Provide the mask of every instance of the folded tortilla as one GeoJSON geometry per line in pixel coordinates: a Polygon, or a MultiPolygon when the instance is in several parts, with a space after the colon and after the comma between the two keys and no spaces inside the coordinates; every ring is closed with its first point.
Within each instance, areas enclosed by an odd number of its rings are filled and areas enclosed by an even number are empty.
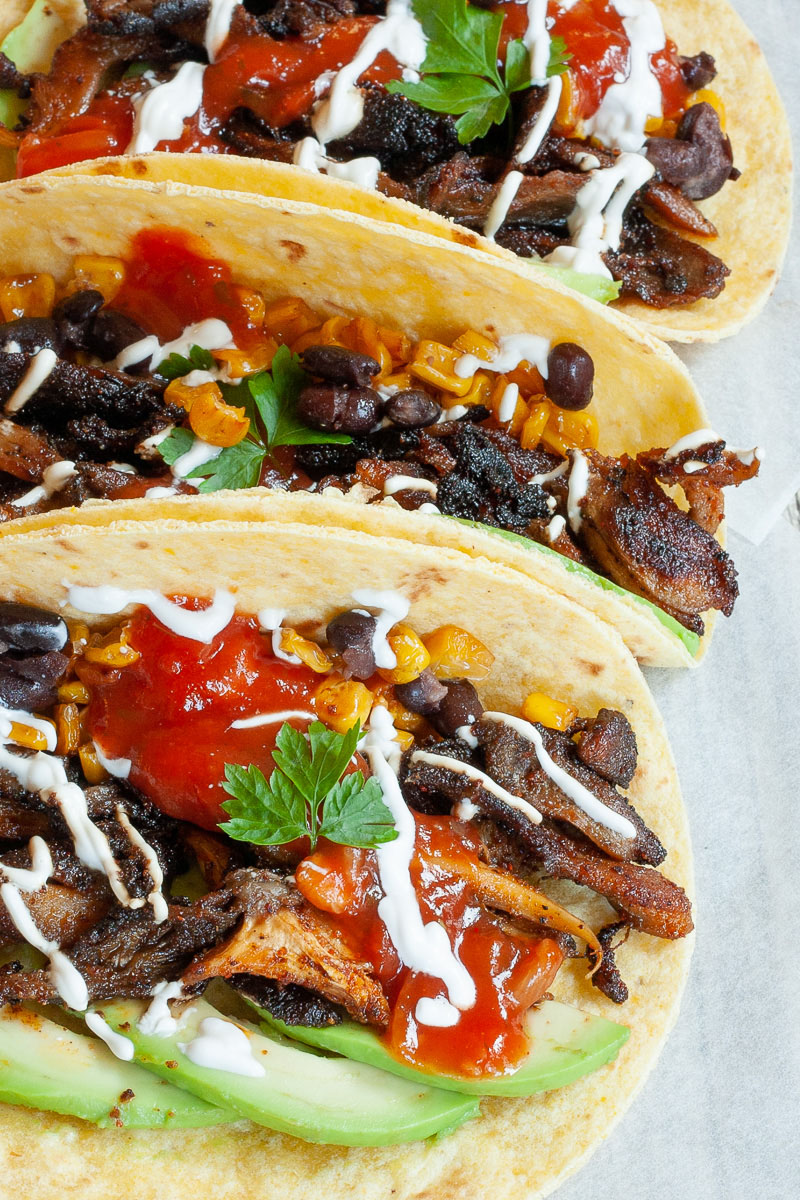
{"type": "MultiPolygon", "coordinates": [[[[710,426],[701,401],[685,368],[665,344],[612,311],[588,304],[554,280],[533,275],[520,260],[500,260],[477,250],[345,212],[321,209],[312,204],[253,196],[232,196],[183,184],[135,182],[124,178],[38,177],[0,187],[0,274],[50,271],[59,283],[68,278],[74,256],[85,253],[126,257],[136,232],[158,226],[178,228],[201,238],[208,255],[230,264],[234,279],[261,292],[268,302],[294,293],[322,314],[366,315],[411,335],[449,342],[467,327],[494,336],[525,332],[579,343],[595,360],[595,389],[591,409],[599,424],[599,451],[616,455],[669,446],[688,433],[710,426]]],[[[506,563],[587,606],[617,628],[637,658],[653,666],[685,666],[697,662],[707,644],[713,618],[701,642],[660,609],[532,541],[457,522],[346,502],[317,516],[377,532],[382,526],[394,536],[439,544],[506,563]]],[[[172,511],[172,500],[140,500],[136,511],[145,517],[172,511]]],[[[94,508],[93,521],[113,521],[122,502],[94,508]]],[[[319,497],[295,495],[291,502],[314,509],[319,497]]],[[[240,503],[242,493],[234,491],[225,502],[240,503]]],[[[26,528],[40,518],[21,518],[26,528]]]]}
{"type": "MultiPolygon", "coordinates": [[[[3,598],[55,608],[65,600],[65,584],[147,587],[168,594],[210,596],[217,587],[234,590],[240,612],[251,613],[264,607],[285,609],[294,623],[325,621],[332,611],[348,607],[355,587],[398,589],[412,601],[408,621],[423,635],[455,617],[479,637],[496,656],[492,673],[478,689],[485,704],[515,712],[532,689],[554,695],[591,714],[604,705],[624,711],[636,731],[640,764],[629,792],[631,801],[668,849],[665,871],[692,895],[692,866],[685,812],[663,724],[639,670],[617,634],[592,615],[537,582],[484,559],[469,559],[459,551],[306,522],[226,518],[214,499],[190,498],[180,518],[132,519],[119,505],[110,524],[47,525],[27,533],[6,525],[0,529],[0,575],[3,598]]],[[[620,1010],[588,983],[585,960],[565,964],[553,988],[556,998],[631,1025],[631,1037],[614,1063],[564,1089],[526,1099],[483,1101],[482,1118],[432,1142],[378,1149],[347,1149],[312,1145],[244,1123],[189,1131],[98,1130],[65,1117],[0,1106],[0,1152],[8,1194],[58,1200],[74,1192],[86,1200],[183,1200],[190,1195],[236,1195],[245,1200],[305,1200],[318,1190],[331,1200],[433,1200],[493,1200],[498,1196],[543,1197],[580,1166],[609,1133],[643,1083],[675,1019],[691,955],[692,938],[670,943],[633,932],[620,954],[620,966],[631,982],[632,1000],[620,1010]]],[[[585,919],[603,923],[610,910],[603,899],[571,884],[552,884],[552,895],[585,919]]],[[[66,608],[64,614],[97,625],[104,621],[66,608]]]]}
{"type": "MultiPolygon", "coordinates": [[[[741,180],[728,182],[719,193],[699,206],[720,232],[718,239],[697,239],[730,266],[732,273],[720,297],[661,311],[634,298],[617,302],[614,307],[639,321],[661,337],[678,342],[715,341],[734,334],[761,311],[773,290],[787,249],[791,221],[792,151],[788,119],[766,60],[752,34],[728,0],[657,0],[667,36],[676,42],[681,54],[692,55],[704,49],[715,56],[718,74],[712,86],[725,104],[726,122],[741,180]]],[[[109,173],[154,181],[168,180],[287,199],[301,199],[387,221],[453,241],[474,245],[513,261],[515,257],[477,234],[405,201],[390,199],[347,182],[313,174],[286,165],[233,156],[205,154],[155,155],[130,159],[108,159],[60,169],[59,173],[109,173]]],[[[60,0],[61,9],[72,3],[75,21],[83,11],[83,0],[60,0]]],[[[529,260],[517,260],[531,270],[529,260]]]]}

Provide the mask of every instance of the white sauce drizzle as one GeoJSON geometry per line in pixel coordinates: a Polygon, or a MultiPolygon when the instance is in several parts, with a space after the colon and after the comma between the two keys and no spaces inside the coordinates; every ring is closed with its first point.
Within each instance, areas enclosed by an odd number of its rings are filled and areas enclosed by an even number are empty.
{"type": "Polygon", "coordinates": [[[396,774],[400,761],[400,749],[395,740],[395,731],[391,716],[386,708],[378,705],[371,713],[368,732],[359,745],[381,787],[384,801],[392,814],[399,835],[395,840],[379,846],[376,851],[381,885],[384,895],[378,906],[378,913],[401,960],[409,969],[427,974],[442,981],[447,989],[450,1006],[457,1021],[459,1011],[465,1011],[475,1004],[477,996],[475,983],[451,946],[446,930],[435,920],[424,924],[409,870],[415,847],[416,822],[403,797],[396,774]]]}
{"type": "Polygon", "coordinates": [[[315,137],[307,136],[298,143],[293,154],[293,164],[301,169],[316,173],[325,173],[332,177],[346,180],[362,187],[372,190],[376,189],[381,168],[380,160],[371,156],[358,157],[346,162],[338,162],[327,157],[321,144],[315,137]]]}
{"type": "Polygon", "coordinates": [[[509,383],[505,388],[498,407],[497,418],[500,423],[506,423],[511,421],[515,415],[517,404],[519,397],[519,388],[517,384],[513,383],[509,383]]]}
{"type": "Polygon", "coordinates": [[[148,489],[144,494],[144,498],[154,499],[172,496],[178,494],[176,488],[171,486],[156,486],[148,489]]]}
{"type": "Polygon", "coordinates": [[[276,713],[264,713],[241,719],[232,722],[230,729],[247,729],[294,720],[305,720],[312,721],[317,720],[316,714],[305,710],[286,710],[276,713]]]}
{"type": "Polygon", "coordinates": [[[109,758],[95,739],[94,746],[97,758],[102,767],[111,775],[117,778],[124,780],[128,779],[131,771],[132,763],[130,759],[124,758],[109,758]]]}
{"type": "Polygon", "coordinates": [[[589,476],[588,461],[579,449],[572,452],[572,464],[569,477],[567,505],[567,515],[571,529],[577,534],[580,530],[582,523],[582,519],[580,505],[586,494],[588,488],[589,476]]]}
{"type": "Polygon", "coordinates": [[[448,1028],[455,1026],[460,1018],[459,1010],[452,1005],[444,996],[434,998],[424,997],[419,999],[415,1009],[415,1016],[418,1023],[429,1027],[448,1028]]]}
{"type": "Polygon", "coordinates": [[[143,1034],[164,1037],[171,1036],[177,1029],[180,1023],[171,1014],[169,1008],[169,1001],[182,999],[184,995],[181,981],[161,981],[155,985],[151,993],[152,999],[150,1004],[137,1022],[137,1027],[143,1034]]]}
{"type": "Polygon", "coordinates": [[[144,858],[147,871],[151,878],[153,887],[147,898],[148,903],[152,906],[154,921],[157,925],[161,923],[168,917],[168,905],[162,891],[164,880],[164,875],[156,853],[153,848],[133,825],[121,804],[116,804],[116,811],[117,818],[132,846],[138,849],[144,858]]]}
{"type": "Polygon", "coordinates": [[[478,739],[472,731],[472,726],[474,723],[475,718],[470,714],[468,722],[460,726],[456,730],[456,736],[467,744],[470,748],[475,749],[478,745],[478,739]]]}
{"type": "Polygon", "coordinates": [[[559,538],[566,528],[566,521],[564,517],[560,515],[556,515],[550,521],[547,528],[548,539],[552,544],[559,538]]]}
{"type": "Polygon", "coordinates": [[[486,711],[481,720],[507,725],[533,744],[540,766],[557,787],[592,819],[605,826],[623,837],[633,839],[636,835],[636,828],[629,819],[606,806],[588,789],[555,763],[545,749],[542,737],[538,729],[528,721],[499,712],[486,711]]]}
{"type": "Polygon", "coordinates": [[[0,704],[0,737],[4,738],[10,733],[11,723],[21,724],[42,734],[46,740],[46,748],[50,751],[56,750],[57,736],[53,723],[43,718],[36,717],[31,714],[21,710],[8,709],[0,704]]]}
{"type": "Polygon", "coordinates": [[[204,45],[210,63],[214,63],[228,38],[235,9],[239,6],[240,0],[210,0],[210,9],[205,28],[204,45]]]}
{"type": "Polygon", "coordinates": [[[410,602],[397,591],[362,588],[352,593],[353,598],[358,604],[379,610],[375,615],[376,625],[372,640],[372,648],[376,666],[383,669],[393,669],[397,664],[396,656],[390,646],[386,636],[393,626],[405,618],[410,608],[410,602]]]}
{"type": "Polygon", "coordinates": [[[711,429],[700,429],[684,436],[674,443],[663,455],[664,460],[671,460],[677,457],[683,452],[696,450],[705,445],[723,440],[711,429]]]}
{"type": "Polygon", "coordinates": [[[6,414],[11,415],[19,412],[44,383],[55,368],[58,358],[54,350],[46,346],[33,355],[20,382],[6,403],[5,408],[6,414]]]}
{"type": "Polygon", "coordinates": [[[203,95],[203,83],[206,65],[188,60],[180,66],[172,79],[154,86],[132,102],[136,114],[132,139],[126,150],[126,154],[146,154],[154,151],[159,142],[179,139],[183,132],[184,122],[193,116],[201,106],[203,95]]]}
{"type": "Polygon", "coordinates": [[[187,452],[176,459],[171,468],[173,478],[186,482],[197,489],[200,481],[199,477],[196,481],[187,478],[194,469],[215,460],[222,453],[222,447],[212,445],[196,436],[193,444],[187,452]]]}
{"type": "Polygon", "coordinates": [[[264,1067],[253,1058],[249,1039],[244,1031],[230,1021],[217,1017],[207,1017],[200,1022],[198,1034],[188,1043],[178,1043],[179,1048],[190,1061],[203,1068],[249,1077],[262,1077],[265,1073],[264,1067]]]}
{"type": "Polygon", "coordinates": [[[403,475],[395,475],[386,480],[383,487],[384,496],[391,496],[402,490],[425,491],[435,499],[438,492],[438,486],[435,482],[424,479],[403,475]]]}
{"type": "Polygon", "coordinates": [[[186,357],[195,345],[210,351],[226,348],[235,348],[232,332],[227,324],[218,318],[207,318],[186,327],[176,339],[162,345],[156,335],[150,335],[124,348],[112,362],[112,366],[120,370],[144,360],[149,360],[149,369],[154,370],[173,353],[181,356],[186,357]]]}
{"type": "Polygon", "coordinates": [[[117,615],[131,605],[137,604],[147,607],[156,618],[168,629],[179,636],[208,644],[228,625],[235,612],[235,599],[232,593],[222,589],[216,591],[211,605],[203,610],[191,610],[183,608],[169,600],[159,592],[148,589],[126,589],[110,586],[89,587],[71,586],[66,590],[70,605],[83,613],[101,615],[117,615]]]}
{"type": "Polygon", "coordinates": [[[484,236],[489,240],[493,240],[506,219],[507,215],[524,177],[521,171],[512,168],[506,175],[489,209],[483,229],[484,236]]]}
{"type": "Polygon", "coordinates": [[[31,868],[16,868],[0,863],[0,877],[17,888],[21,893],[31,893],[39,890],[44,887],[53,869],[53,862],[49,848],[40,836],[35,836],[30,839],[28,848],[31,860],[31,868]]]}
{"type": "Polygon", "coordinates": [[[134,1045],[130,1038],[116,1032],[99,1013],[93,1012],[85,1014],[85,1024],[94,1034],[103,1041],[114,1056],[123,1061],[131,1061],[134,1056],[134,1045]]]}
{"type": "Polygon", "coordinates": [[[595,113],[584,122],[585,135],[596,137],[607,146],[636,153],[642,149],[646,138],[645,127],[648,118],[660,118],[664,113],[661,86],[651,67],[651,56],[664,48],[666,41],[663,25],[657,6],[650,0],[612,0],[612,5],[623,18],[623,26],[630,43],[628,76],[614,82],[608,90],[595,113]]]}
{"type": "Polygon", "coordinates": [[[25,941],[49,959],[49,975],[54,988],[69,1007],[83,1012],[88,1006],[89,998],[86,983],[71,961],[61,950],[59,944],[44,937],[37,928],[16,886],[9,881],[0,885],[0,896],[16,929],[25,941]]]}
{"type": "Polygon", "coordinates": [[[410,759],[414,763],[419,762],[448,769],[463,775],[472,781],[478,783],[488,792],[500,799],[509,806],[523,813],[535,824],[541,823],[542,815],[533,805],[504,788],[489,776],[470,764],[444,756],[416,750],[410,759]]]}
{"type": "Polygon", "coordinates": [[[44,469],[41,483],[22,496],[12,501],[12,506],[19,507],[29,507],[43,500],[48,499],[63,488],[69,480],[77,474],[76,464],[70,460],[60,460],[44,469]]]}
{"type": "Polygon", "coordinates": [[[562,476],[568,471],[570,465],[567,459],[552,470],[542,474],[535,475],[529,480],[529,484],[542,484],[553,481],[562,476]]]}
{"type": "Polygon", "coordinates": [[[548,356],[552,345],[548,339],[538,335],[522,333],[501,337],[498,348],[493,358],[487,361],[470,354],[463,355],[456,360],[453,373],[460,378],[470,378],[479,370],[502,374],[511,372],[523,362],[527,362],[538,369],[544,380],[548,375],[548,356]]]}
{"type": "Polygon", "coordinates": [[[271,642],[273,655],[281,661],[296,665],[302,662],[298,656],[285,652],[282,648],[282,624],[286,614],[284,610],[265,608],[259,612],[258,617],[260,629],[265,632],[272,632],[271,642]]]}

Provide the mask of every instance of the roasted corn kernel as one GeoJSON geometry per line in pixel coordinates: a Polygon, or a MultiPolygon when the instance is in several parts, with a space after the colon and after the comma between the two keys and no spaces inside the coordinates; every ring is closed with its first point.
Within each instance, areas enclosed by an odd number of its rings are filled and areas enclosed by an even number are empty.
{"type": "Polygon", "coordinates": [[[250,323],[256,327],[261,327],[265,318],[266,307],[263,295],[255,290],[239,285],[232,285],[230,289],[233,298],[246,312],[250,323]]]}
{"type": "Polygon", "coordinates": [[[186,411],[190,412],[194,404],[203,393],[215,398],[222,399],[222,395],[217,383],[211,381],[195,386],[188,386],[181,377],[171,381],[167,386],[164,395],[166,403],[178,405],[186,411]]]}
{"type": "Polygon", "coordinates": [[[202,385],[196,390],[202,393],[194,402],[189,412],[189,424],[194,433],[209,444],[226,448],[236,445],[244,439],[250,427],[250,422],[244,407],[237,407],[227,404],[218,388],[216,395],[206,389],[207,385],[202,385]]]}
{"type": "Polygon", "coordinates": [[[425,718],[405,708],[396,697],[393,684],[385,680],[381,680],[377,683],[371,682],[371,688],[375,703],[387,708],[397,729],[407,731],[417,731],[425,724],[425,718]]]}
{"type": "Polygon", "coordinates": [[[598,443],[599,429],[595,416],[589,411],[569,411],[552,406],[552,410],[540,439],[550,448],[563,455],[571,448],[585,449],[595,449],[598,443]]]}
{"type": "Polygon", "coordinates": [[[561,92],[556,117],[556,124],[566,132],[570,132],[577,127],[579,119],[579,109],[580,95],[578,89],[575,85],[571,72],[568,70],[560,76],[561,82],[561,92]]]}
{"type": "Polygon", "coordinates": [[[691,107],[701,103],[708,103],[717,113],[719,118],[722,131],[725,132],[726,128],[726,109],[723,101],[716,91],[709,88],[698,90],[690,99],[689,106],[691,107]]]}
{"type": "Polygon", "coordinates": [[[84,650],[85,661],[114,668],[121,668],[132,664],[141,658],[141,653],[128,644],[128,632],[126,626],[122,626],[119,630],[102,639],[98,637],[84,650]]]}
{"type": "Polygon", "coordinates": [[[90,693],[87,687],[79,680],[73,680],[69,682],[61,685],[57,688],[57,696],[60,703],[65,705],[72,704],[88,704],[90,699],[90,693]]]}
{"type": "Polygon", "coordinates": [[[244,351],[236,349],[221,349],[213,352],[214,359],[222,366],[227,368],[227,373],[231,379],[240,379],[264,370],[269,369],[278,347],[276,342],[271,338],[266,341],[244,351]]]}
{"type": "Polygon", "coordinates": [[[413,733],[397,728],[394,740],[398,743],[402,751],[404,752],[410,749],[414,743],[414,738],[413,733]]]}
{"type": "Polygon", "coordinates": [[[48,738],[44,732],[29,725],[12,721],[8,735],[9,740],[18,746],[37,751],[45,751],[48,747],[48,738]]]}
{"type": "Polygon", "coordinates": [[[119,292],[126,278],[126,265],[122,259],[109,256],[89,255],[77,255],[74,261],[73,267],[75,280],[79,288],[89,288],[99,291],[103,296],[106,303],[110,303],[119,292]]]}
{"type": "Polygon", "coordinates": [[[373,695],[364,684],[353,680],[346,681],[340,675],[331,675],[323,680],[314,693],[313,702],[316,713],[321,721],[339,733],[345,733],[359,721],[362,729],[367,722],[373,703],[373,695]]]}
{"type": "Polygon", "coordinates": [[[541,724],[548,728],[565,731],[571,727],[578,715],[577,709],[563,702],[554,699],[543,693],[531,693],[525,699],[522,709],[522,714],[525,719],[533,723],[541,724]]]}
{"type": "Polygon", "coordinates": [[[304,638],[295,630],[290,627],[283,627],[281,631],[281,648],[285,654],[293,654],[305,665],[317,673],[324,674],[330,671],[332,667],[331,658],[314,642],[304,638]]]}
{"type": "Polygon", "coordinates": [[[455,364],[461,356],[458,352],[447,346],[435,341],[423,340],[416,346],[413,359],[407,368],[411,375],[440,389],[451,395],[465,397],[472,387],[472,377],[462,378],[455,374],[455,364]]]}
{"type": "Polygon", "coordinates": [[[73,653],[79,655],[88,643],[91,635],[88,625],[82,622],[69,622],[70,641],[73,653]]]}
{"type": "Polygon", "coordinates": [[[429,665],[430,655],[424,643],[410,626],[398,622],[387,634],[387,641],[396,658],[396,667],[379,669],[378,673],[383,679],[395,684],[404,684],[416,679],[429,665]]]}
{"type": "Polygon", "coordinates": [[[4,321],[8,322],[25,317],[32,318],[49,317],[52,313],[55,301],[55,282],[53,276],[47,273],[33,274],[7,277],[0,281],[0,310],[4,321]]]}
{"type": "Polygon", "coordinates": [[[99,762],[95,746],[91,741],[80,746],[78,750],[79,758],[84,775],[89,784],[94,785],[101,783],[108,778],[108,774],[99,762]]]}
{"type": "Polygon", "coordinates": [[[426,637],[424,641],[430,655],[430,667],[437,676],[444,679],[463,678],[479,680],[487,677],[495,657],[488,648],[469,632],[455,625],[443,625],[426,637]]]}
{"type": "Polygon", "coordinates": [[[81,723],[79,711],[77,705],[73,703],[64,703],[56,706],[54,712],[57,740],[56,750],[58,754],[65,755],[74,754],[78,748],[81,737],[81,723]]]}
{"type": "Polygon", "coordinates": [[[267,307],[264,316],[264,330],[280,343],[292,345],[305,333],[320,326],[319,318],[301,298],[289,297],[277,301],[267,307]]]}
{"type": "Polygon", "coordinates": [[[497,358],[498,348],[497,344],[487,337],[472,330],[467,330],[453,341],[453,349],[460,355],[472,355],[488,363],[497,358]]]}
{"type": "Polygon", "coordinates": [[[487,404],[492,393],[494,382],[493,377],[486,372],[478,370],[473,377],[469,391],[460,398],[460,403],[468,407],[487,404]]]}
{"type": "Polygon", "coordinates": [[[541,396],[538,403],[532,404],[528,411],[528,415],[523,424],[520,434],[520,443],[524,450],[536,447],[541,440],[545,428],[552,413],[552,406],[541,396]]]}

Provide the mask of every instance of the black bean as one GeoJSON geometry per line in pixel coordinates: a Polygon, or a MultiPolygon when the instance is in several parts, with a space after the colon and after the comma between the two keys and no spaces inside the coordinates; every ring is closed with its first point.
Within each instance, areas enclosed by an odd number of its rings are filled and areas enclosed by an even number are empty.
{"type": "Polygon", "coordinates": [[[368,679],[374,672],[376,667],[372,643],[377,623],[374,617],[351,610],[338,615],[327,626],[326,634],[328,643],[341,657],[349,675],[358,679],[368,679]]]}
{"type": "Polygon", "coordinates": [[[430,669],[426,669],[422,674],[415,679],[405,684],[395,685],[395,695],[398,701],[411,712],[425,716],[431,716],[436,712],[447,695],[447,687],[440,681],[436,677],[430,669]]]}
{"type": "Polygon", "coordinates": [[[462,726],[473,724],[483,714],[483,708],[473,684],[465,679],[444,681],[447,693],[432,718],[432,722],[437,731],[445,737],[453,737],[462,726]]]}
{"type": "Polygon", "coordinates": [[[0,325],[0,351],[4,350],[7,345],[15,343],[20,347],[20,353],[32,354],[43,348],[50,348],[59,354],[63,346],[56,322],[48,318],[32,318],[26,317],[0,325]]]}
{"type": "Polygon", "coordinates": [[[406,389],[396,393],[386,402],[385,415],[396,425],[403,428],[421,428],[432,424],[437,421],[442,411],[442,407],[424,391],[415,389],[406,389]]]}
{"type": "Polygon", "coordinates": [[[679,68],[685,84],[694,92],[708,87],[717,75],[715,60],[712,55],[705,51],[701,52],[691,57],[679,56],[679,68]]]}
{"type": "Polygon", "coordinates": [[[87,289],[76,292],[62,300],[55,308],[53,316],[62,337],[67,344],[75,348],[86,349],[88,327],[103,306],[105,297],[96,289],[87,289]]]}
{"type": "MultiPolygon", "coordinates": [[[[134,321],[118,311],[110,309],[102,309],[93,320],[89,329],[86,340],[88,349],[104,362],[109,362],[130,345],[141,340],[147,336],[145,330],[134,321]]],[[[142,364],[137,363],[125,368],[128,373],[134,373],[142,364]]]]}
{"type": "Polygon", "coordinates": [[[63,678],[69,664],[69,656],[55,652],[49,652],[20,659],[15,659],[7,656],[0,660],[0,704],[8,708],[31,711],[48,708],[57,701],[56,685],[63,678]]]}
{"type": "Polygon", "coordinates": [[[552,348],[548,356],[548,374],[546,389],[548,398],[559,407],[572,411],[584,410],[591,401],[593,394],[594,372],[594,364],[590,355],[575,343],[565,342],[552,348]]]}
{"type": "Polygon", "coordinates": [[[376,425],[381,409],[381,397],[372,389],[364,387],[352,388],[334,385],[313,385],[303,389],[299,398],[297,412],[303,422],[315,429],[357,434],[367,432],[376,425]]]}
{"type": "Polygon", "coordinates": [[[68,639],[68,632],[66,624],[61,616],[50,611],[21,603],[3,602],[0,606],[0,648],[3,652],[9,649],[16,652],[34,652],[57,651],[63,649],[68,639]]]}
{"type": "Polygon", "coordinates": [[[306,348],[300,356],[303,367],[312,375],[336,384],[347,384],[360,387],[366,387],[380,370],[380,364],[371,357],[343,347],[331,345],[319,345],[306,348]]]}

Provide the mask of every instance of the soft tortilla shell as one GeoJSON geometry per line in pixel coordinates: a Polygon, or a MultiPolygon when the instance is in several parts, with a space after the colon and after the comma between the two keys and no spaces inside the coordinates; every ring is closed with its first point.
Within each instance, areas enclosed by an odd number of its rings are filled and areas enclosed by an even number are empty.
{"type": "MultiPolygon", "coordinates": [[[[733,334],[758,314],[773,291],[787,248],[791,222],[792,166],[791,136],[785,111],[766,60],[755,39],[728,0],[657,0],[668,36],[686,56],[705,50],[714,55],[719,73],[712,86],[726,104],[726,126],[742,178],[700,205],[718,229],[718,239],[698,239],[733,270],[722,294],[716,300],[701,300],[689,306],[658,310],[632,298],[617,303],[615,307],[640,321],[661,337],[678,342],[715,341],[733,334]]],[[[231,191],[252,192],[312,202],[359,213],[483,249],[503,257],[513,257],[471,231],[402,201],[389,199],[346,182],[304,172],[299,177],[295,167],[230,156],[157,154],[128,160],[110,159],[62,169],[68,173],[113,173],[157,181],[169,179],[231,191]]]]}
{"type": "MultiPolygon", "coordinates": [[[[514,712],[530,690],[542,690],[574,702],[586,713],[606,704],[626,712],[636,731],[641,764],[630,793],[634,804],[669,849],[665,872],[692,893],[691,857],[685,813],[664,727],[637,666],[617,635],[586,611],[508,569],[449,550],[339,529],[239,521],[118,520],[102,527],[74,526],[0,536],[0,578],[15,581],[3,591],[10,598],[54,606],[65,597],[63,582],[154,588],[168,594],[210,595],[219,586],[235,591],[241,611],[252,612],[263,606],[286,608],[293,622],[323,622],[331,611],[347,606],[356,587],[399,588],[412,602],[409,622],[423,634],[450,620],[463,623],[481,637],[497,656],[491,676],[481,688],[484,702],[514,712]]],[[[255,1127],[242,1125],[186,1132],[103,1132],[66,1118],[4,1106],[0,1128],[5,1195],[34,1195],[40,1200],[80,1196],[82,1200],[181,1200],[190,1195],[266,1200],[307,1200],[312,1187],[333,1200],[492,1200],[498,1196],[537,1198],[550,1192],[604,1140],[645,1079],[676,1016],[692,948],[691,939],[669,944],[634,933],[619,955],[622,968],[633,997],[621,1011],[590,987],[583,968],[572,965],[559,974],[556,997],[631,1025],[631,1037],[616,1062],[568,1088],[528,1100],[483,1102],[483,1118],[438,1141],[384,1149],[349,1149],[314,1146],[255,1127]]],[[[552,893],[595,923],[607,919],[606,902],[572,885],[560,884],[552,893]]],[[[206,510],[205,502],[195,499],[196,516],[206,510]]]]}
{"type": "MultiPolygon", "coordinates": [[[[575,340],[592,354],[597,372],[592,408],[600,428],[600,450],[616,454],[669,445],[687,433],[709,425],[702,403],[684,366],[664,344],[615,313],[585,303],[556,282],[534,277],[519,260],[499,260],[479,251],[352,214],[293,201],[239,195],[169,183],[141,183],[125,179],[72,177],[25,180],[0,188],[0,272],[12,274],[48,269],[63,283],[78,252],[126,256],[136,231],[161,225],[181,228],[203,239],[207,253],[230,264],[235,280],[255,287],[270,300],[290,294],[300,295],[319,313],[368,314],[413,336],[450,341],[467,327],[497,335],[528,331],[542,334],[554,341],[575,340]]],[[[634,600],[619,599],[568,572],[560,560],[461,529],[462,547],[510,562],[581,601],[615,624],[640,659],[655,666],[686,666],[693,660],[653,613],[634,600]]],[[[428,522],[429,532],[412,524],[403,536],[437,537],[434,522],[428,522]]],[[[438,532],[444,542],[456,533],[438,532]]]]}

